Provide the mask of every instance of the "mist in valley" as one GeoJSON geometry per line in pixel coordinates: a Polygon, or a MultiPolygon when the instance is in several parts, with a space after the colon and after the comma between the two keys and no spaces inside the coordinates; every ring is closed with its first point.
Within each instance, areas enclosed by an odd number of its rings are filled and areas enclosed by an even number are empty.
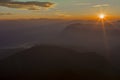
{"type": "MultiPolygon", "coordinates": [[[[37,71],[42,73],[42,74],[46,73],[53,72],[53,75],[58,74],[55,72],[61,73],[63,73],[58,70],[69,71],[64,74],[70,73],[68,72],[72,70],[73,71],[69,74],[73,75],[74,72],[80,74],[81,69],[87,69],[94,70],[100,72],[99,76],[100,75],[102,70],[104,74],[111,75],[119,74],[120,61],[119,56],[120,58],[120,48],[119,50],[120,44],[120,22],[118,21],[111,21],[111,23],[109,23],[105,22],[105,34],[101,23],[97,23],[96,21],[77,20],[73,20],[51,19],[40,19],[38,20],[11,20],[0,21],[0,54],[1,66],[0,70],[2,70],[4,74],[12,76],[16,74],[21,75],[20,73],[28,74],[28,76],[33,75],[34,71],[37,75],[37,71]],[[10,75],[11,71],[15,72],[10,75]],[[10,69],[8,71],[8,65],[10,69]],[[30,74],[27,72],[31,72],[30,74]]],[[[88,74],[83,75],[89,75],[89,72],[85,72],[88,74]]],[[[94,73],[92,76],[95,75],[94,73]]]]}

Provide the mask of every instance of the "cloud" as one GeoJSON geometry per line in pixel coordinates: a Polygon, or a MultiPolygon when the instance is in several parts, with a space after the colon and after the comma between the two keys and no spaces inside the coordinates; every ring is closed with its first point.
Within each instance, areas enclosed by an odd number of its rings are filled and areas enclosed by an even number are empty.
{"type": "Polygon", "coordinates": [[[0,2],[9,2],[13,0],[11,0],[0,0],[0,2]]]}
{"type": "Polygon", "coordinates": [[[60,13],[56,15],[59,17],[71,17],[71,15],[67,14],[60,13]]]}
{"type": "Polygon", "coordinates": [[[44,7],[45,8],[50,8],[54,6],[56,4],[49,2],[42,2],[34,1],[24,2],[20,2],[8,0],[0,0],[0,6],[11,8],[25,9],[30,10],[39,10],[44,7]]]}
{"type": "Polygon", "coordinates": [[[107,7],[111,5],[107,4],[102,4],[100,5],[95,5],[91,7],[107,7]]]}
{"type": "Polygon", "coordinates": [[[82,6],[87,5],[91,5],[91,3],[76,3],[73,5],[81,5],[82,6]]]}
{"type": "Polygon", "coordinates": [[[88,2],[84,2],[73,0],[72,3],[72,5],[83,6],[87,5],[91,5],[93,3],[88,2]]]}
{"type": "Polygon", "coordinates": [[[12,15],[12,13],[0,13],[0,15],[12,15]]]}
{"type": "Polygon", "coordinates": [[[71,17],[73,15],[68,14],[65,12],[61,12],[61,10],[57,10],[55,13],[56,16],[61,17],[71,17]]]}

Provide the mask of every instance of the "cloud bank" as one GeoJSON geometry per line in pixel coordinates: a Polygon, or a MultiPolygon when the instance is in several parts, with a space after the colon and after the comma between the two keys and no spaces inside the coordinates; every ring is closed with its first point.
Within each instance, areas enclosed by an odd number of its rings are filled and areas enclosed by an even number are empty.
{"type": "Polygon", "coordinates": [[[100,4],[92,6],[95,7],[107,7],[111,5],[107,4],[103,4],[99,5],[100,4]]]}
{"type": "Polygon", "coordinates": [[[50,8],[54,6],[56,4],[49,2],[43,2],[35,1],[21,2],[9,0],[0,0],[0,6],[11,8],[25,9],[30,10],[39,10],[44,7],[45,8],[50,8]]]}
{"type": "Polygon", "coordinates": [[[2,13],[1,11],[0,15],[12,15],[12,13],[2,13]]]}
{"type": "Polygon", "coordinates": [[[73,5],[81,5],[82,6],[87,5],[91,5],[91,3],[77,3],[73,5]]]}
{"type": "Polygon", "coordinates": [[[0,2],[9,2],[13,0],[11,0],[0,0],[0,2]]]}

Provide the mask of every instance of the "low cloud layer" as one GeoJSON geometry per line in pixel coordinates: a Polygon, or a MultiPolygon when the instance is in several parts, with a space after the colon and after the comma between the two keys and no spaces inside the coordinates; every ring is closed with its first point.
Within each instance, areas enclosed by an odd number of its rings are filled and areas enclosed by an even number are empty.
{"type": "Polygon", "coordinates": [[[9,2],[13,0],[11,0],[0,0],[0,2],[9,2]]]}
{"type": "Polygon", "coordinates": [[[25,2],[21,2],[9,0],[0,0],[0,6],[11,8],[25,9],[30,10],[39,10],[44,7],[45,8],[49,8],[55,5],[53,4],[55,3],[47,2],[43,2],[33,1],[25,2]]]}
{"type": "Polygon", "coordinates": [[[63,17],[71,17],[71,15],[62,13],[55,14],[57,15],[57,16],[62,18],[63,17]]]}
{"type": "Polygon", "coordinates": [[[12,15],[12,13],[0,13],[0,15],[12,15]]]}
{"type": "Polygon", "coordinates": [[[95,7],[107,7],[111,5],[108,4],[100,4],[102,5],[99,4],[97,5],[92,6],[95,7]]]}
{"type": "Polygon", "coordinates": [[[82,6],[87,5],[91,5],[91,3],[77,3],[73,5],[81,5],[82,6]]]}

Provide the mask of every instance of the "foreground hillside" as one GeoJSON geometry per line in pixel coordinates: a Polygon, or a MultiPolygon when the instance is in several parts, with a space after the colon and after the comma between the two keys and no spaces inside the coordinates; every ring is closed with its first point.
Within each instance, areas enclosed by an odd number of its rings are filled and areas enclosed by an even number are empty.
{"type": "Polygon", "coordinates": [[[5,78],[9,79],[22,80],[31,80],[29,79],[35,80],[35,78],[37,79],[60,80],[73,80],[77,79],[79,80],[83,78],[89,80],[89,79],[96,80],[107,80],[109,77],[109,80],[111,79],[115,80],[112,67],[108,61],[103,57],[93,52],[86,53],[82,53],[78,52],[65,48],[54,46],[44,45],[40,45],[42,46],[36,46],[26,50],[20,52],[10,56],[6,59],[1,60],[0,63],[0,76],[5,79],[5,78]]]}

